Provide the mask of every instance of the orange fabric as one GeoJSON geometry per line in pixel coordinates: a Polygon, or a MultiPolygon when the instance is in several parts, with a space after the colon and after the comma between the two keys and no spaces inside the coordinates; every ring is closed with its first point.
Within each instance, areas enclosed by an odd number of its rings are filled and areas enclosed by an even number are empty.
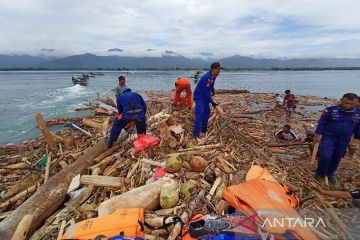
{"type": "Polygon", "coordinates": [[[283,225],[277,224],[270,225],[269,223],[273,223],[277,220],[280,221],[288,219],[301,219],[300,215],[295,211],[289,202],[288,197],[283,188],[279,183],[261,179],[254,179],[243,183],[226,188],[223,193],[223,198],[232,206],[242,211],[249,216],[255,212],[257,215],[256,223],[264,224],[264,228],[267,232],[272,233],[282,234],[289,230],[296,234],[301,239],[318,239],[309,227],[302,227],[298,224],[296,225],[292,225],[287,222],[283,225]]]}
{"type": "MultiPolygon", "coordinates": [[[[257,179],[262,179],[271,181],[279,184],[277,180],[273,178],[273,177],[268,171],[268,170],[258,165],[253,165],[248,171],[246,175],[246,181],[257,179]]],[[[294,194],[286,185],[282,184],[281,183],[282,189],[286,194],[288,201],[294,209],[297,209],[299,204],[299,200],[294,194]]]]}
{"type": "Polygon", "coordinates": [[[190,83],[188,84],[183,84],[177,85],[173,102],[174,105],[176,106],[180,100],[180,98],[181,92],[185,90],[186,91],[186,95],[185,99],[186,105],[190,110],[192,106],[192,93],[190,83]]]}
{"type": "Polygon", "coordinates": [[[85,220],[69,227],[61,239],[101,239],[105,239],[122,234],[127,237],[143,237],[144,233],[142,232],[140,223],[143,224],[144,220],[144,212],[142,208],[130,208],[126,209],[119,209],[110,215],[85,220]]]}
{"type": "Polygon", "coordinates": [[[176,81],[176,85],[190,85],[190,81],[186,78],[178,78],[176,81]]]}
{"type": "Polygon", "coordinates": [[[191,220],[191,221],[182,228],[181,235],[182,235],[181,240],[196,240],[199,238],[192,238],[189,233],[188,231],[190,222],[198,220],[204,217],[203,216],[202,214],[196,214],[191,220]]]}

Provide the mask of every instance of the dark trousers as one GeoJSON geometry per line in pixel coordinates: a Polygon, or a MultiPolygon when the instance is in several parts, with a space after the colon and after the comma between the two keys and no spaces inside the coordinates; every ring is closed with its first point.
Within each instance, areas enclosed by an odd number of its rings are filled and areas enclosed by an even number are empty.
{"type": "Polygon", "coordinates": [[[195,119],[193,135],[195,137],[199,137],[200,133],[200,129],[201,131],[202,132],[207,132],[207,127],[209,118],[211,113],[209,103],[204,100],[203,98],[199,97],[195,97],[194,100],[196,104],[195,111],[195,119]]]}
{"type": "Polygon", "coordinates": [[[108,145],[112,145],[118,138],[118,137],[120,134],[121,130],[125,128],[129,122],[134,121],[135,121],[137,132],[137,134],[145,134],[146,132],[147,124],[146,126],[146,121],[145,119],[141,121],[135,120],[130,120],[122,119],[120,120],[116,117],[113,124],[110,135],[108,143],[108,145]]]}
{"type": "Polygon", "coordinates": [[[340,142],[338,141],[334,138],[327,137],[323,137],[320,144],[319,149],[319,159],[316,174],[322,177],[334,175],[336,171],[339,164],[342,158],[344,157],[349,144],[348,141],[344,142],[340,142]]]}

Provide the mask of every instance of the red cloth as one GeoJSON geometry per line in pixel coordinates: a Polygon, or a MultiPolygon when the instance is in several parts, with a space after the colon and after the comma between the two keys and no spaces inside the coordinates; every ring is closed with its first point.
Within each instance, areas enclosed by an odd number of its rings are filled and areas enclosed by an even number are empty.
{"type": "Polygon", "coordinates": [[[185,101],[188,108],[191,109],[192,105],[192,93],[190,84],[179,84],[176,86],[176,90],[173,102],[174,106],[175,104],[175,107],[180,100],[180,98],[181,92],[185,90],[186,92],[186,94],[185,101]]]}
{"type": "Polygon", "coordinates": [[[296,97],[292,94],[287,94],[286,96],[285,94],[284,101],[288,107],[292,107],[296,105],[295,98],[296,97]]]}

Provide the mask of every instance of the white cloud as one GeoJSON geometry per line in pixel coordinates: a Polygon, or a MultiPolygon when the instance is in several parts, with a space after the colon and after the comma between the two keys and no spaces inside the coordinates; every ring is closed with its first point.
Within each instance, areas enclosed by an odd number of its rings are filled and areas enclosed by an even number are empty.
{"type": "Polygon", "coordinates": [[[109,0],[105,1],[93,0],[61,1],[47,0],[15,0],[0,2],[0,53],[37,53],[42,49],[56,49],[55,54],[75,54],[87,52],[104,53],[111,48],[120,48],[124,50],[120,55],[136,55],[159,56],[169,49],[186,56],[194,56],[194,53],[211,52],[216,58],[234,54],[299,57],[318,56],[347,56],[360,57],[360,33],[360,2],[353,0],[338,1],[302,0],[267,0],[251,1],[243,0],[221,1],[209,0],[205,2],[200,0],[150,0],[137,1],[129,0],[109,0]],[[152,48],[155,51],[145,51],[152,48]]]}

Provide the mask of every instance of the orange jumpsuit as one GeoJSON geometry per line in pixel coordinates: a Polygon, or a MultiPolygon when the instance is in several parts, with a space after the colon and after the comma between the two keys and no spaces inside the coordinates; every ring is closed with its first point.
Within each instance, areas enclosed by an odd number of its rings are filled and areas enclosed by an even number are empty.
{"type": "Polygon", "coordinates": [[[183,103],[180,98],[181,93],[184,89],[186,91],[185,104],[188,108],[189,109],[191,109],[192,105],[192,94],[190,82],[187,78],[178,78],[175,83],[176,90],[173,102],[173,105],[177,106],[178,102],[180,101],[183,103]]]}

